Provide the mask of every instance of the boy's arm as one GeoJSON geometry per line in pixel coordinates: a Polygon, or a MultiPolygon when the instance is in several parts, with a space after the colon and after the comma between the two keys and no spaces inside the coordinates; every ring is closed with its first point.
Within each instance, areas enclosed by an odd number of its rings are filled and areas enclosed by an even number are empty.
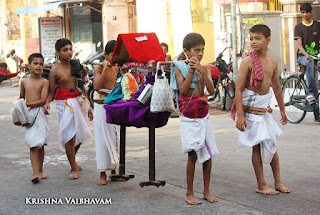
{"type": "Polygon", "coordinates": [[[251,60],[250,57],[245,57],[247,58],[244,58],[241,64],[238,72],[238,76],[236,82],[236,89],[235,94],[236,98],[235,99],[236,105],[237,117],[236,126],[239,130],[244,131],[247,125],[246,122],[243,112],[243,93],[245,89],[245,86],[248,75],[248,73],[250,69],[251,60]]]}
{"type": "Polygon", "coordinates": [[[46,113],[49,113],[50,107],[50,103],[53,99],[56,85],[55,70],[56,69],[52,69],[49,75],[49,91],[47,99],[46,98],[45,109],[46,113]]]}
{"type": "Polygon", "coordinates": [[[216,92],[215,91],[213,83],[210,69],[207,67],[202,66],[203,69],[204,67],[205,71],[201,74],[203,74],[205,84],[210,95],[212,95],[216,92]]]}
{"type": "Polygon", "coordinates": [[[49,86],[49,82],[48,80],[44,80],[43,86],[41,92],[41,96],[40,100],[34,101],[35,102],[26,103],[27,107],[38,107],[43,106],[46,102],[48,95],[49,86]]]}
{"type": "Polygon", "coordinates": [[[20,97],[18,98],[22,98],[25,99],[25,90],[24,85],[25,79],[22,79],[20,86],[20,97]]]}
{"type": "Polygon", "coordinates": [[[105,67],[102,66],[102,65],[98,65],[94,67],[94,83],[93,81],[94,86],[94,90],[98,91],[102,88],[103,84],[103,80],[104,80],[103,76],[104,76],[106,72],[105,71],[105,67]]]}
{"type": "Polygon", "coordinates": [[[295,26],[294,33],[294,38],[297,42],[297,46],[299,51],[308,59],[306,60],[310,60],[311,58],[311,57],[305,50],[302,44],[302,34],[305,32],[302,32],[301,24],[300,26],[299,24],[295,26]]]}
{"type": "Polygon", "coordinates": [[[204,82],[210,95],[214,94],[214,88],[212,80],[211,75],[210,69],[201,65],[199,60],[195,57],[192,57],[189,62],[190,68],[192,68],[196,70],[200,73],[201,73],[204,79],[204,82]]]}
{"type": "Polygon", "coordinates": [[[176,66],[175,70],[175,74],[176,78],[180,93],[185,96],[187,95],[188,91],[190,88],[191,81],[195,71],[194,69],[190,68],[189,72],[186,78],[184,78],[184,77],[179,69],[176,66]]]}
{"type": "Polygon", "coordinates": [[[285,108],[283,100],[282,90],[280,84],[278,72],[278,64],[273,58],[273,62],[275,65],[275,69],[273,73],[271,83],[276,99],[280,110],[281,118],[281,124],[284,125],[288,122],[285,112],[285,108]]]}

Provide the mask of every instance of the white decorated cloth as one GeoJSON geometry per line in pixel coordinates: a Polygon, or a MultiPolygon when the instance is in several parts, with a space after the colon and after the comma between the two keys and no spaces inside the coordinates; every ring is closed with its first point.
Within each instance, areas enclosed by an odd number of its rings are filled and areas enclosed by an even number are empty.
{"type": "Polygon", "coordinates": [[[75,136],[75,146],[80,143],[84,144],[87,139],[89,139],[93,137],[87,123],[87,119],[88,111],[90,107],[90,103],[86,98],[82,96],[71,98],[64,100],[55,100],[58,115],[59,127],[59,141],[65,149],[65,144],[69,141],[75,136]]]}
{"type": "Polygon", "coordinates": [[[43,145],[48,143],[48,139],[50,134],[47,117],[44,113],[44,108],[42,105],[41,107],[33,108],[29,108],[29,116],[32,122],[32,126],[30,127],[25,127],[25,142],[28,146],[30,148],[35,147],[39,147],[40,149],[43,145]]]}
{"type": "Polygon", "coordinates": [[[181,125],[180,126],[181,139],[182,145],[182,149],[183,153],[187,153],[191,151],[195,151],[199,162],[201,164],[205,162],[210,159],[214,155],[220,154],[217,148],[210,118],[210,114],[208,114],[203,118],[189,118],[182,116],[180,116],[181,125]]]}
{"type": "Polygon", "coordinates": [[[102,172],[108,170],[113,170],[119,166],[120,140],[120,126],[112,124],[106,122],[106,110],[103,108],[104,104],[100,104],[94,103],[94,131],[96,151],[96,156],[97,168],[98,172],[102,172]]]}
{"type": "MultiPolygon", "coordinates": [[[[261,154],[262,159],[264,163],[271,163],[271,162],[276,151],[277,137],[281,135],[282,131],[274,120],[271,113],[267,111],[265,115],[261,115],[252,113],[244,113],[246,118],[247,126],[244,131],[238,130],[238,134],[239,144],[240,147],[252,147],[256,145],[260,144],[261,154]]],[[[248,107],[261,108],[267,109],[270,103],[271,98],[272,94],[270,90],[266,95],[260,95],[257,93],[246,88],[243,94],[243,105],[248,107]]]]}

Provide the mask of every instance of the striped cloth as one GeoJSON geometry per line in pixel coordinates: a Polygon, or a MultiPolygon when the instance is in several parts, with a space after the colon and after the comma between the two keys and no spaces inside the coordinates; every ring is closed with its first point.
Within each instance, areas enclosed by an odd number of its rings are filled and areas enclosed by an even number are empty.
{"type": "Polygon", "coordinates": [[[248,56],[250,56],[252,60],[252,69],[250,79],[249,86],[253,86],[256,88],[258,88],[261,83],[263,82],[264,76],[262,65],[262,64],[258,55],[255,51],[250,51],[248,54],[248,56]]]}

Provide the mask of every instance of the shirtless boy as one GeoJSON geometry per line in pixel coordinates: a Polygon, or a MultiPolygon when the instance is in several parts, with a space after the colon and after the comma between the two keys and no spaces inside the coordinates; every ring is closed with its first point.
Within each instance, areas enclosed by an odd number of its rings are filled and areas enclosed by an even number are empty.
{"type": "MultiPolygon", "coordinates": [[[[236,84],[236,113],[237,114],[236,127],[240,130],[238,131],[239,139],[239,146],[253,147],[252,156],[252,163],[254,168],[257,181],[257,185],[256,192],[259,193],[271,195],[279,194],[279,191],[286,194],[292,191],[283,184],[280,179],[279,154],[276,150],[277,138],[282,132],[274,120],[268,110],[271,97],[270,86],[272,86],[274,93],[280,109],[281,119],[281,124],[285,125],[287,122],[281,88],[278,76],[278,65],[275,59],[274,59],[267,54],[268,46],[270,42],[270,30],[266,25],[261,24],[253,26],[250,30],[250,45],[252,49],[248,57],[244,58],[240,66],[236,84]],[[274,178],[275,190],[268,186],[264,178],[262,162],[266,163],[270,163],[274,178]]],[[[234,107],[231,112],[235,111],[234,107]]]]}
{"type": "Polygon", "coordinates": [[[25,136],[25,140],[26,144],[30,147],[30,158],[32,166],[33,172],[33,178],[31,181],[34,183],[38,183],[42,179],[46,179],[47,177],[43,172],[43,164],[45,151],[44,146],[48,141],[49,131],[48,126],[48,122],[47,118],[44,113],[44,106],[48,94],[49,86],[49,82],[45,79],[40,76],[43,69],[44,59],[42,55],[38,53],[34,53],[29,56],[28,61],[28,68],[31,74],[31,78],[23,79],[20,86],[20,98],[25,99],[26,106],[28,107],[29,116],[32,122],[31,126],[26,127],[25,136]]]}
{"type": "Polygon", "coordinates": [[[110,65],[111,60],[116,41],[112,40],[106,44],[104,53],[105,59],[102,66],[96,66],[94,72],[94,113],[95,117],[94,122],[94,132],[96,148],[96,153],[97,169],[100,174],[100,178],[97,184],[100,185],[106,185],[106,171],[111,169],[111,174],[115,174],[115,169],[119,164],[119,160],[120,126],[114,124],[110,124],[106,122],[106,111],[103,106],[104,106],[103,102],[107,96],[115,86],[116,81],[118,72],[119,71],[118,67],[110,65]]]}
{"type": "Polygon", "coordinates": [[[77,86],[77,79],[80,75],[79,71],[73,72],[76,66],[71,67],[71,61],[73,53],[71,40],[63,38],[58,40],[55,45],[56,53],[60,60],[60,63],[51,70],[49,77],[49,93],[45,107],[49,113],[50,107],[50,103],[53,99],[56,86],[57,88],[55,100],[59,123],[59,140],[62,146],[65,148],[68,159],[71,166],[71,173],[68,178],[71,179],[79,179],[78,171],[83,169],[76,163],[75,156],[81,144],[85,142],[87,139],[92,138],[92,135],[86,121],[86,114],[91,122],[93,119],[93,113],[90,107],[89,102],[86,98],[86,92],[83,86],[77,86]]]}
{"type": "Polygon", "coordinates": [[[174,96],[178,97],[178,101],[180,112],[180,122],[181,120],[180,132],[183,152],[188,154],[188,159],[186,171],[187,191],[185,199],[188,204],[195,205],[201,204],[201,202],[194,196],[193,185],[196,162],[198,158],[200,164],[203,164],[203,179],[204,183],[203,198],[210,202],[217,202],[218,198],[214,197],[209,190],[212,162],[211,157],[219,153],[216,147],[215,139],[212,130],[210,115],[208,112],[208,101],[207,97],[204,93],[204,86],[206,86],[210,94],[214,94],[214,88],[209,68],[201,66],[200,61],[202,60],[204,52],[205,42],[202,36],[196,33],[191,33],[186,35],[183,41],[183,45],[184,51],[190,60],[188,65],[184,62],[174,61],[171,68],[171,81],[170,85],[174,96]]]}

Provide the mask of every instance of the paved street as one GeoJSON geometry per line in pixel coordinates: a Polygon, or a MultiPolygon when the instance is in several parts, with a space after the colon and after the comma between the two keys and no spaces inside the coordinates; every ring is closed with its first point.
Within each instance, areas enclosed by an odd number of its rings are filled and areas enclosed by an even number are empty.
{"type": "MultiPolygon", "coordinates": [[[[13,125],[10,114],[13,100],[17,99],[19,94],[19,88],[6,83],[0,85],[0,131],[1,141],[0,162],[1,192],[0,215],[15,214],[109,214],[250,214],[288,214],[292,215],[311,214],[320,214],[320,125],[314,125],[311,112],[300,124],[288,124],[284,126],[280,126],[284,133],[279,140],[278,151],[280,156],[281,176],[284,183],[292,189],[292,194],[280,194],[276,196],[265,196],[255,192],[256,181],[251,163],[251,148],[238,148],[236,124],[230,119],[229,113],[215,110],[211,117],[217,144],[220,154],[213,159],[211,190],[212,194],[218,197],[221,201],[212,204],[202,200],[203,204],[198,206],[190,206],[185,203],[184,198],[186,192],[185,169],[187,158],[186,154],[182,154],[179,133],[179,118],[171,118],[166,126],[156,129],[156,179],[165,180],[167,184],[163,187],[139,187],[139,182],[148,181],[148,130],[144,128],[127,128],[126,170],[128,174],[134,174],[135,178],[126,182],[115,182],[108,180],[107,186],[97,186],[98,174],[96,170],[94,138],[82,146],[77,156],[77,161],[84,169],[80,174],[80,180],[67,180],[70,169],[64,150],[58,141],[58,124],[53,102],[49,123],[51,131],[50,141],[46,149],[44,171],[49,178],[35,185],[30,182],[32,171],[29,156],[29,150],[24,142],[24,129],[13,125]],[[110,198],[112,204],[85,205],[67,204],[65,198],[110,198]],[[27,197],[42,198],[55,198],[62,199],[63,204],[45,205],[30,205],[25,203],[27,197]]],[[[197,164],[194,186],[196,196],[201,198],[203,186],[202,175],[202,167],[197,164]]],[[[268,185],[273,186],[273,179],[270,167],[265,165],[265,175],[268,185]]],[[[275,110],[274,117],[279,122],[279,113],[275,110]]],[[[89,122],[90,127],[93,132],[93,123],[89,122]]]]}

